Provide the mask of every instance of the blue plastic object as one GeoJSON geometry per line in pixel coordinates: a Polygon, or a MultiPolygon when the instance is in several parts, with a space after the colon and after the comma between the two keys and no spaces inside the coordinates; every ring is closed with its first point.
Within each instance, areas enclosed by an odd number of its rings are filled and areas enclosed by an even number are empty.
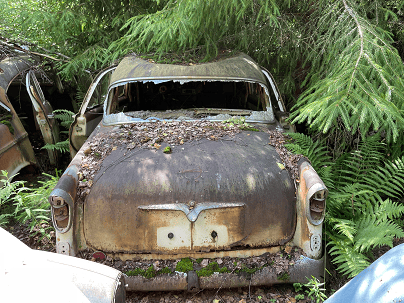
{"type": "Polygon", "coordinates": [[[368,303],[404,302],[404,243],[387,252],[345,285],[324,302],[329,303],[337,303],[341,302],[345,303],[354,302],[368,303]]]}

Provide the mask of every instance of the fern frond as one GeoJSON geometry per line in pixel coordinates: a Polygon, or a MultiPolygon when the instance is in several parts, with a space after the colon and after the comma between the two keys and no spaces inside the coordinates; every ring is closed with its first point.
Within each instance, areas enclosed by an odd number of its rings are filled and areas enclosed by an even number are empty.
{"type": "Polygon", "coordinates": [[[357,231],[355,223],[351,220],[345,219],[331,218],[327,221],[332,225],[332,229],[343,235],[347,238],[353,243],[357,231]]]}
{"type": "Polygon", "coordinates": [[[391,220],[403,216],[404,212],[404,205],[398,202],[391,201],[390,199],[386,199],[386,200],[376,204],[372,212],[380,221],[386,221],[389,219],[391,220]]]}
{"type": "Polygon", "coordinates": [[[75,120],[73,119],[74,113],[68,110],[64,109],[56,109],[58,110],[54,110],[53,113],[55,116],[55,118],[59,120],[62,126],[68,129],[73,121],[75,120]]]}
{"type": "Polygon", "coordinates": [[[336,161],[334,167],[337,186],[343,186],[357,182],[361,183],[365,177],[376,168],[380,166],[385,159],[386,146],[380,139],[380,135],[375,135],[367,138],[360,143],[357,150],[345,155],[336,161]]]}
{"type": "Polygon", "coordinates": [[[57,144],[48,144],[48,143],[43,146],[42,149],[52,150],[56,150],[62,153],[66,153],[69,152],[69,140],[64,140],[66,141],[62,141],[55,143],[57,144]]]}
{"type": "Polygon", "coordinates": [[[293,139],[293,143],[285,144],[285,147],[292,152],[297,154],[301,154],[306,157],[310,160],[313,167],[318,173],[321,172],[321,168],[329,166],[333,164],[330,156],[324,141],[319,141],[313,142],[313,139],[303,134],[299,133],[290,133],[289,136],[293,139]]]}
{"type": "Polygon", "coordinates": [[[337,236],[333,236],[329,234],[328,237],[332,240],[327,244],[332,247],[329,249],[329,253],[333,258],[332,262],[338,265],[337,270],[343,274],[347,274],[349,278],[353,277],[359,273],[370,265],[369,259],[363,254],[353,249],[352,243],[348,240],[337,236]]]}
{"type": "Polygon", "coordinates": [[[404,237],[404,233],[401,227],[394,223],[390,221],[382,221],[378,219],[375,215],[371,214],[366,214],[357,224],[357,233],[355,239],[354,249],[360,253],[365,252],[375,247],[386,245],[392,248],[393,246],[393,237],[404,237]]]}

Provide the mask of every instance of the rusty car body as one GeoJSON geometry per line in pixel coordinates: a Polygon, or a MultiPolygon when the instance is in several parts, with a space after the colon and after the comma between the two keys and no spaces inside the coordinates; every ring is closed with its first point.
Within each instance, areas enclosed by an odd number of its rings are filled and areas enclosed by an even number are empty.
{"type": "Polygon", "coordinates": [[[4,229],[0,228],[0,237],[2,244],[0,255],[0,301],[5,302],[40,302],[47,303],[54,302],[97,303],[124,303],[126,294],[124,284],[124,278],[121,272],[107,266],[84,260],[44,251],[31,249],[4,229]],[[21,285],[25,287],[21,292],[21,285]],[[46,291],[43,290],[46,284],[46,291]]]}
{"type": "MultiPolygon", "coordinates": [[[[57,123],[53,117],[51,105],[45,98],[38,80],[35,75],[38,63],[31,58],[26,56],[18,56],[4,59],[0,63],[0,171],[3,170],[7,171],[9,177],[12,177],[23,168],[36,163],[35,155],[26,128],[31,132],[37,128],[40,130],[45,143],[54,144],[58,141],[59,132],[57,123]],[[27,120],[22,123],[21,118],[27,118],[28,114],[32,116],[29,125],[27,120]]],[[[48,150],[48,154],[51,164],[56,164],[57,160],[57,151],[48,150]]]]}
{"type": "Polygon", "coordinates": [[[81,108],[70,129],[70,147],[74,158],[50,196],[53,223],[57,234],[56,252],[75,256],[85,249],[104,253],[112,258],[124,260],[144,260],[194,258],[244,258],[293,249],[302,249],[302,254],[293,266],[287,266],[286,275],[281,279],[270,266],[261,269],[248,277],[234,273],[225,273],[208,277],[198,277],[194,271],[183,273],[178,272],[149,279],[139,276],[127,277],[128,290],[178,290],[301,282],[306,282],[306,277],[323,275],[322,227],[327,189],[308,161],[303,159],[298,164],[298,183],[285,168],[275,147],[269,144],[269,131],[282,131],[293,128],[285,121],[287,117],[281,96],[271,75],[246,55],[240,54],[213,62],[196,65],[157,64],[134,56],[128,56],[119,64],[101,72],[90,87],[81,108]],[[92,104],[93,93],[105,78],[109,84],[104,103],[92,104]],[[214,134],[234,129],[234,123],[243,123],[243,130],[221,136],[214,134]]]}

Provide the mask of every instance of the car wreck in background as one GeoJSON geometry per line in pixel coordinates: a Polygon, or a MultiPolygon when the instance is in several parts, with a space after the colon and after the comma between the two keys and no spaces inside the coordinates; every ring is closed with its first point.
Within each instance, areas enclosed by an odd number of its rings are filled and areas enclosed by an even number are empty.
{"type": "Polygon", "coordinates": [[[125,295],[124,278],[121,272],[106,266],[77,258],[60,255],[54,253],[31,249],[5,230],[0,227],[0,239],[2,244],[0,268],[0,302],[37,302],[48,303],[53,302],[98,303],[125,303],[125,295]],[[21,291],[21,285],[24,285],[24,291],[21,291]],[[43,289],[46,284],[46,290],[43,289]]]}
{"type": "Polygon", "coordinates": [[[235,264],[240,263],[241,268],[224,269],[217,261],[213,270],[222,274],[206,275],[192,265],[181,269],[178,262],[155,277],[134,276],[126,277],[127,290],[195,290],[202,288],[231,287],[299,282],[305,283],[310,276],[321,278],[324,269],[322,235],[327,189],[308,161],[303,158],[296,164],[296,176],[287,170],[280,155],[270,141],[285,129],[293,130],[285,120],[287,116],[280,94],[270,73],[243,53],[212,62],[198,65],[180,65],[158,64],[132,56],[125,57],[119,65],[102,71],[90,87],[81,108],[70,129],[70,147],[73,159],[49,198],[57,240],[56,247],[58,253],[75,256],[87,251],[94,252],[93,257],[125,260],[143,260],[152,264],[153,260],[200,260],[233,259],[235,264]],[[93,93],[103,80],[109,83],[108,92],[103,103],[94,103],[93,93]],[[258,257],[266,259],[243,275],[243,260],[258,257]]]}
{"type": "MultiPolygon", "coordinates": [[[[0,170],[4,170],[8,172],[8,176],[12,177],[23,168],[27,166],[36,164],[36,160],[33,148],[28,136],[36,130],[40,130],[44,143],[54,144],[59,141],[59,132],[58,125],[53,117],[52,108],[50,104],[45,98],[40,84],[35,73],[38,62],[27,56],[21,56],[8,58],[0,61],[0,170]]],[[[48,150],[49,159],[52,166],[56,164],[58,156],[56,150],[48,150]]],[[[48,80],[48,86],[53,85],[48,80]]]]}

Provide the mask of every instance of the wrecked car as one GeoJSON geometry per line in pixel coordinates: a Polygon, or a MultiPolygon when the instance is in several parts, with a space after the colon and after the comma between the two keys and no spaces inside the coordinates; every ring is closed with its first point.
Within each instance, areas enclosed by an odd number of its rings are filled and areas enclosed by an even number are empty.
{"type": "Polygon", "coordinates": [[[39,302],[48,303],[53,302],[108,303],[124,303],[126,295],[124,284],[124,277],[122,273],[110,267],[85,260],[30,248],[4,229],[0,227],[0,239],[2,243],[0,273],[2,278],[0,288],[0,302],[39,302]],[[21,292],[21,285],[25,287],[21,292]],[[43,290],[46,284],[46,291],[43,290]]]}
{"type": "MultiPolygon", "coordinates": [[[[44,143],[54,144],[59,141],[59,132],[58,125],[54,118],[52,107],[49,102],[45,99],[40,83],[37,78],[35,73],[38,62],[27,56],[19,56],[3,59],[0,63],[0,170],[7,170],[9,177],[13,176],[26,166],[35,165],[37,162],[29,136],[39,129],[44,143]]],[[[56,150],[48,150],[49,159],[51,164],[56,165],[58,156],[56,150]]]]}
{"type": "Polygon", "coordinates": [[[70,149],[74,157],[50,196],[53,224],[56,230],[56,248],[58,253],[75,256],[89,256],[112,265],[125,264],[127,290],[197,290],[203,288],[232,287],[298,282],[306,283],[306,277],[315,276],[321,278],[324,269],[322,230],[327,189],[308,161],[303,158],[288,166],[280,149],[284,144],[283,130],[293,130],[286,120],[288,115],[274,80],[270,73],[244,54],[235,54],[209,63],[190,65],[160,64],[134,56],[128,56],[117,65],[100,72],[91,85],[70,129],[70,149]],[[104,102],[98,104],[92,94],[100,87],[107,87],[104,102]],[[135,268],[140,261],[148,265],[147,269],[135,268]]]}

